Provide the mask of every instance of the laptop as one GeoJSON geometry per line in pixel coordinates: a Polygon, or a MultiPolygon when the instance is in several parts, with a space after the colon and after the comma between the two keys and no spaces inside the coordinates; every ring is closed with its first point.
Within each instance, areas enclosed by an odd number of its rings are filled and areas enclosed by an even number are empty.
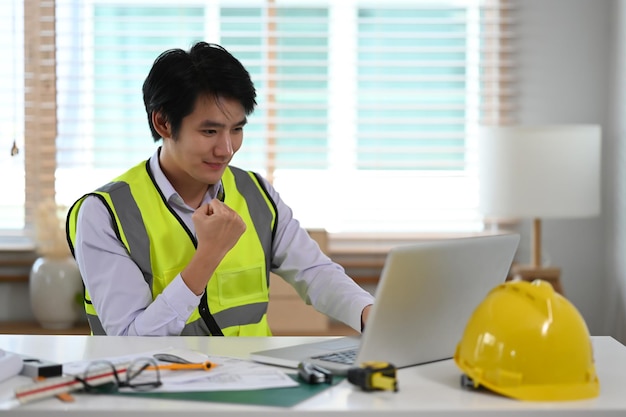
{"type": "Polygon", "coordinates": [[[400,368],[451,358],[472,313],[492,288],[505,281],[520,239],[518,234],[506,234],[432,240],[395,247],[388,253],[375,294],[375,302],[370,313],[364,332],[358,337],[346,337],[255,352],[251,353],[250,359],[258,362],[292,368],[296,368],[300,362],[309,362],[327,369],[337,375],[345,375],[348,369],[366,361],[377,361],[388,362],[400,368]],[[352,357],[344,364],[345,357],[352,357]]]}

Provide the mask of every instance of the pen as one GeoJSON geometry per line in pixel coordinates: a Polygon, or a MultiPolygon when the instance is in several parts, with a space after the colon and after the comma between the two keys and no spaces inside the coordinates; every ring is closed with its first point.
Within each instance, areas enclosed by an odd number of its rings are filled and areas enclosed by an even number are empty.
{"type": "Polygon", "coordinates": [[[208,371],[218,365],[209,361],[206,361],[201,363],[188,363],[184,364],[180,363],[169,364],[165,365],[149,366],[144,369],[148,370],[190,370],[199,369],[208,371]]]}

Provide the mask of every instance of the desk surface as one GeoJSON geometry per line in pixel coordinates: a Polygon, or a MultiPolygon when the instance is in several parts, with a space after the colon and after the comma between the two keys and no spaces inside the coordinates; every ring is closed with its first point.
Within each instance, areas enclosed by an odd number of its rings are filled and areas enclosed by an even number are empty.
{"type": "MultiPolygon", "coordinates": [[[[594,337],[593,341],[597,371],[601,385],[601,394],[597,399],[555,403],[523,402],[509,399],[485,392],[474,392],[461,389],[459,382],[460,372],[454,363],[449,360],[398,370],[399,393],[385,392],[365,393],[345,381],[290,409],[171,400],[79,395],[74,403],[64,403],[54,398],[33,403],[11,410],[0,410],[1,416],[39,416],[52,417],[69,414],[93,417],[114,415],[136,417],[170,415],[176,413],[180,416],[204,416],[211,413],[242,415],[268,416],[324,411],[324,415],[344,415],[353,412],[362,415],[378,415],[388,412],[398,415],[438,416],[445,415],[479,416],[508,414],[538,417],[544,416],[597,415],[626,415],[626,347],[610,337],[594,337]]],[[[163,337],[157,338],[137,337],[20,335],[0,335],[0,348],[58,362],[67,362],[138,353],[171,346],[192,349],[218,355],[226,355],[246,359],[251,351],[323,339],[318,337],[224,338],[196,337],[163,337]]],[[[10,397],[13,388],[28,382],[26,377],[18,376],[0,384],[0,402],[10,397]]]]}

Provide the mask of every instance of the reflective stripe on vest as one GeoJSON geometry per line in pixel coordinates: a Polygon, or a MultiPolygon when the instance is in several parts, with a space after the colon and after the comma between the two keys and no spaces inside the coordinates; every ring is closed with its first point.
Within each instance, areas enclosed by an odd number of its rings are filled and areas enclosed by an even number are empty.
{"type": "MultiPolygon", "coordinates": [[[[207,288],[209,310],[225,335],[270,335],[266,319],[271,251],[276,215],[275,206],[254,174],[230,166],[222,178],[225,196],[225,203],[239,212],[248,228],[236,246],[228,253],[213,275],[207,288]],[[248,295],[249,287],[253,296],[248,295]],[[264,285],[258,283],[262,278],[264,285]],[[239,276],[248,280],[242,281],[239,276]]],[[[174,212],[165,204],[151,177],[147,164],[142,163],[91,195],[96,195],[103,201],[110,211],[118,237],[125,245],[131,257],[140,269],[155,298],[184,267],[195,252],[196,240],[174,212]],[[170,246],[162,242],[151,249],[150,240],[162,238],[166,235],[172,241],[170,246]],[[161,226],[151,226],[161,222],[161,226]],[[151,225],[147,231],[145,224],[151,225]],[[169,262],[169,256],[175,258],[169,262]]],[[[196,308],[181,334],[211,334],[196,308]]],[[[93,334],[105,334],[87,293],[85,306],[93,334]]],[[[68,235],[70,243],[74,242],[77,213],[84,197],[71,208],[68,218],[68,235]]]]}

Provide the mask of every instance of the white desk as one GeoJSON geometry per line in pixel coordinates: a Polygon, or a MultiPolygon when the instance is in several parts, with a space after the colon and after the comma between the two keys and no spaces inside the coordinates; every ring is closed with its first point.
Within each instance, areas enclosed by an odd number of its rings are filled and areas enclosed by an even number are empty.
{"type": "MultiPolygon", "coordinates": [[[[76,402],[64,403],[55,398],[44,400],[9,410],[0,410],[0,416],[37,417],[52,417],[66,415],[93,417],[110,416],[154,417],[168,415],[205,417],[210,414],[269,416],[300,414],[316,414],[323,410],[325,416],[354,414],[381,416],[382,412],[395,415],[444,416],[453,415],[478,417],[507,415],[539,417],[544,416],[588,416],[592,415],[615,416],[626,416],[626,347],[610,337],[593,337],[597,371],[601,385],[601,394],[597,399],[555,403],[522,402],[483,392],[473,392],[462,389],[459,384],[460,372],[451,360],[403,369],[398,372],[399,392],[364,392],[345,381],[290,409],[213,403],[81,394],[75,394],[76,402]]],[[[139,337],[0,335],[0,348],[58,362],[68,362],[144,352],[171,346],[188,348],[215,354],[246,358],[250,351],[322,339],[310,337],[236,338],[182,337],[143,338],[139,337]]],[[[18,376],[0,384],[0,402],[11,396],[13,387],[30,382],[26,377],[18,376]]]]}

